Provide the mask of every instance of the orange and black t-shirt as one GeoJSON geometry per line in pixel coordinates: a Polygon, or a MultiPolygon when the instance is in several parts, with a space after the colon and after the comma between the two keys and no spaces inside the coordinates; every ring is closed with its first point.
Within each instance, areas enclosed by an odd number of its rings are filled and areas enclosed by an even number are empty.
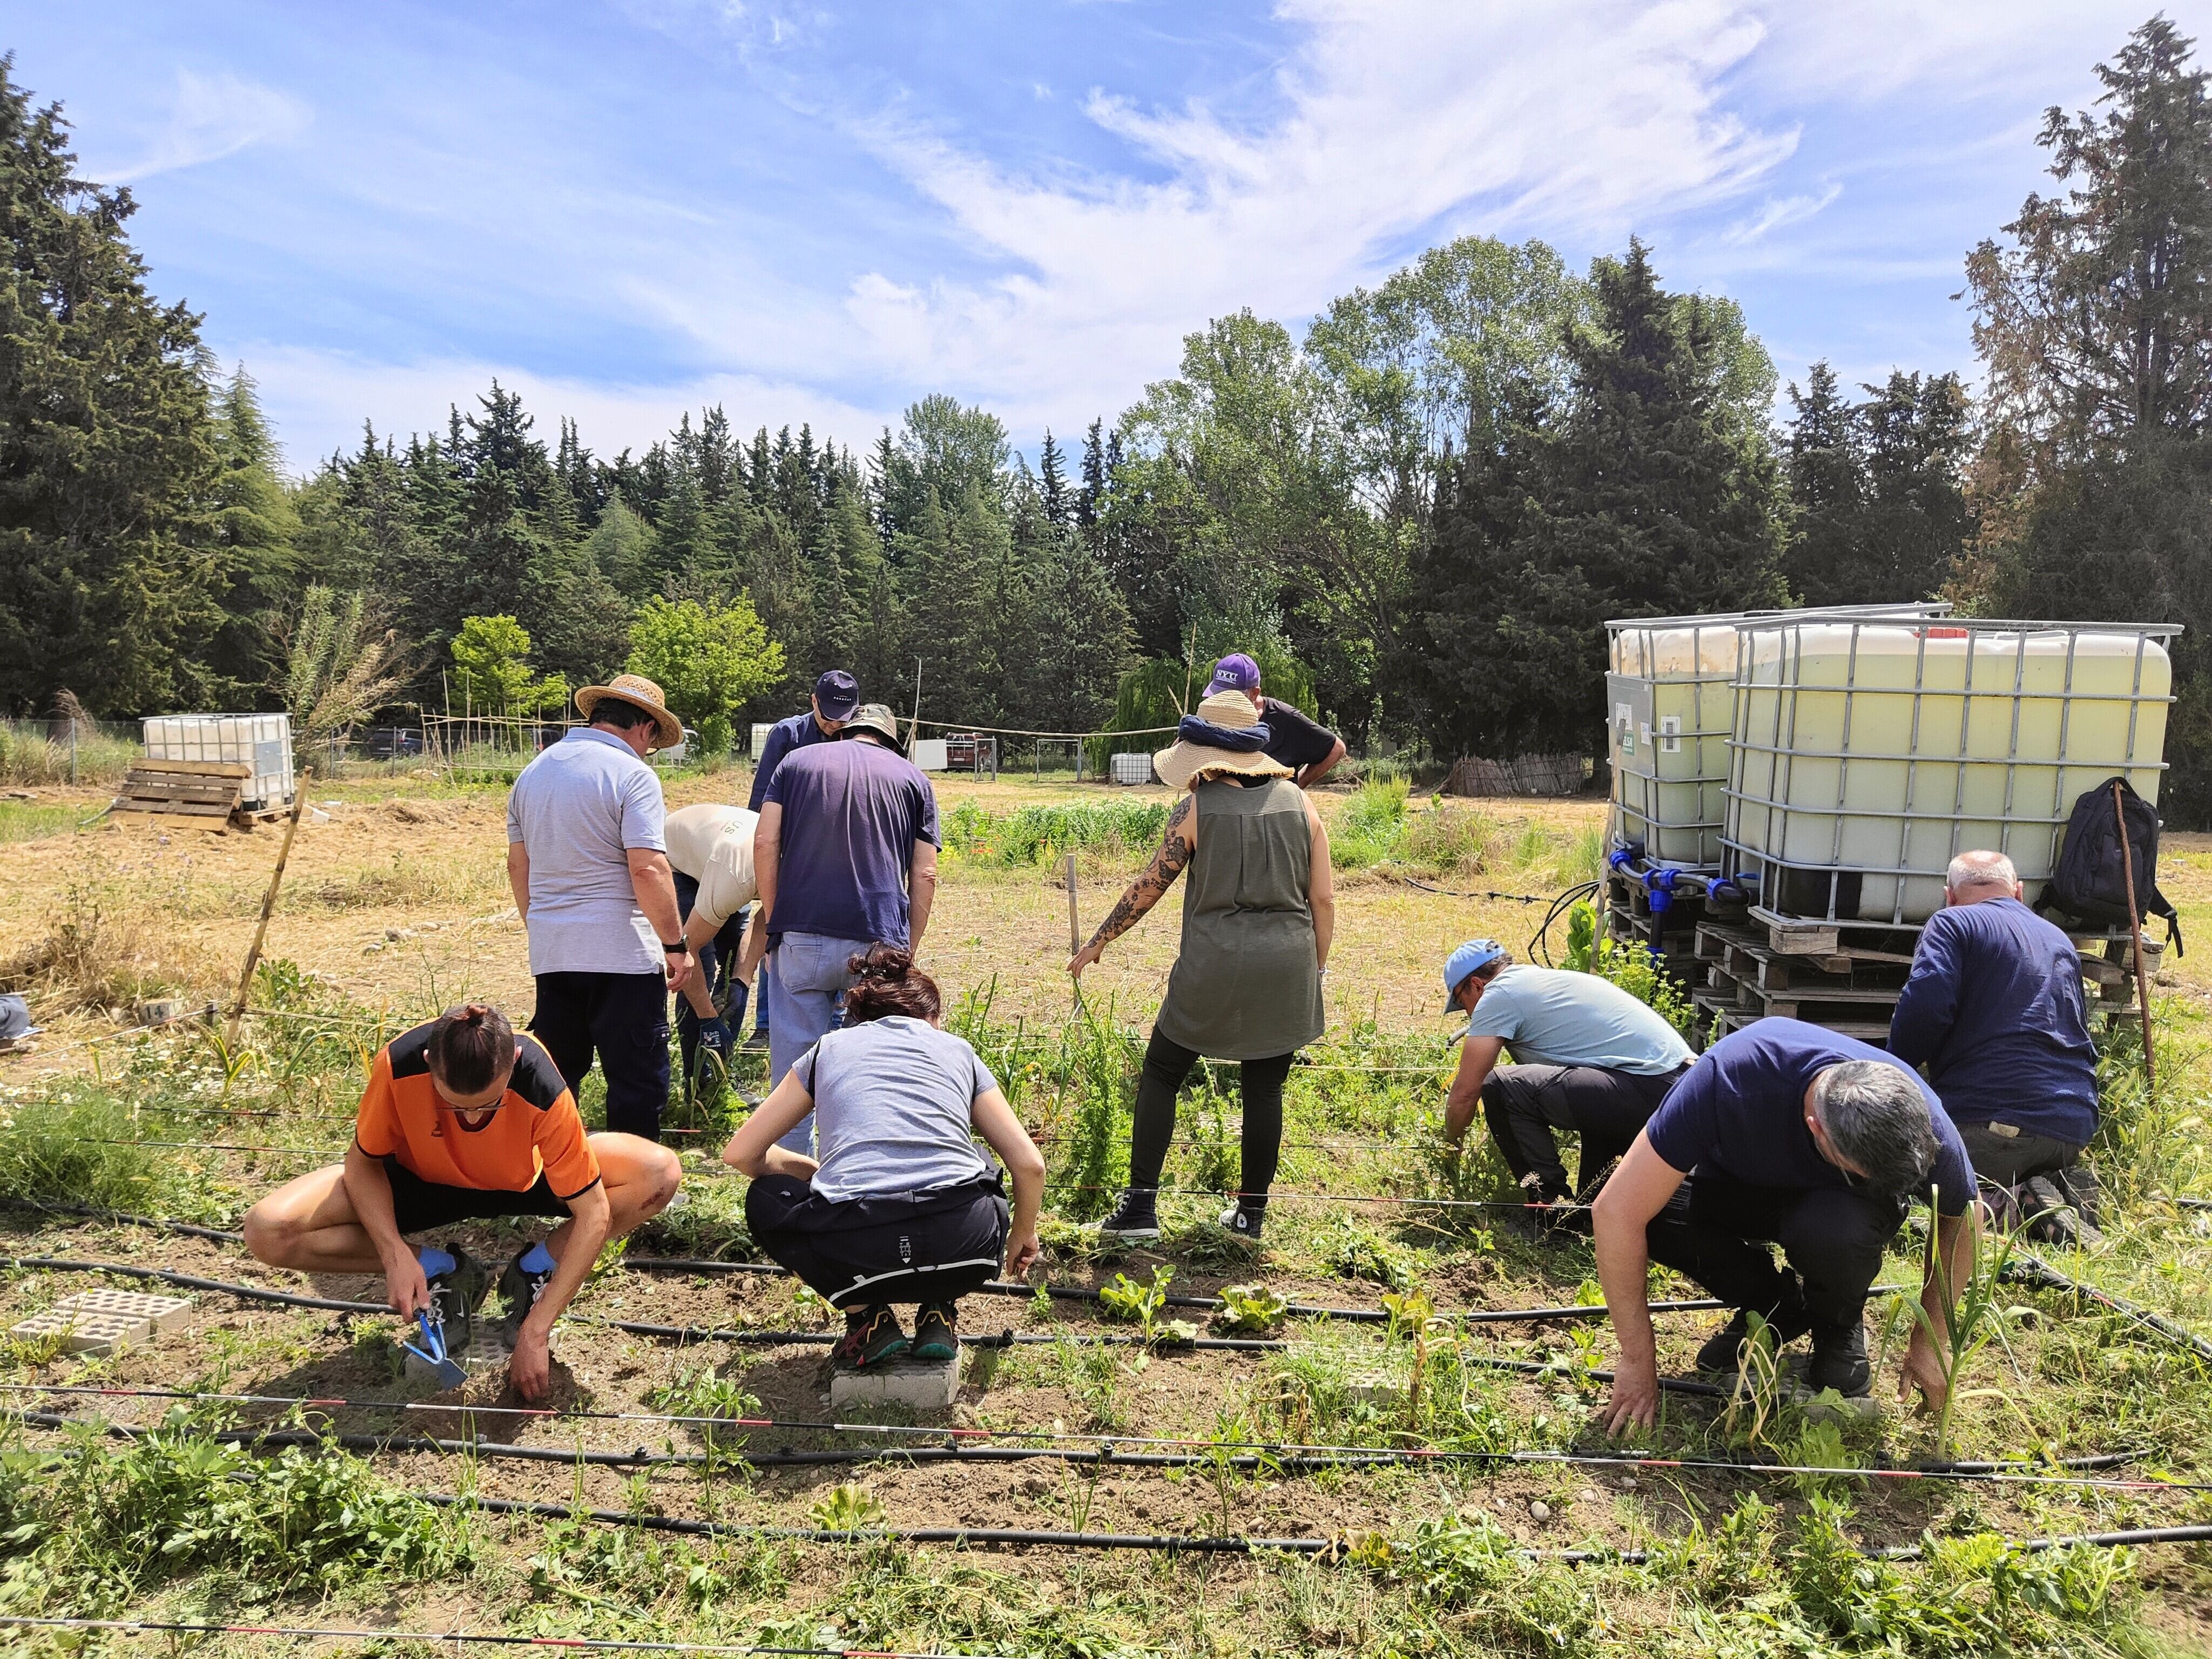
{"type": "Polygon", "coordinates": [[[479,1127],[472,1127],[436,1092],[425,1057],[432,1025],[426,1022],[398,1037],[376,1055],[357,1115],[356,1144],[368,1156],[392,1159],[427,1183],[477,1190],[527,1192],[544,1174],[555,1197],[565,1202],[599,1183],[602,1174],[571,1094],[553,1062],[534,1039],[519,1035],[517,1061],[504,1095],[479,1127]]]}

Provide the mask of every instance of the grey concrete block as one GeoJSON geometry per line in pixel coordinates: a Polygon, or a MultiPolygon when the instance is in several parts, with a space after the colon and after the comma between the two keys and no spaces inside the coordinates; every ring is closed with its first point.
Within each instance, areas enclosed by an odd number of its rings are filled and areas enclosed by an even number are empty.
{"type": "Polygon", "coordinates": [[[833,1370],[830,1398],[834,1409],[895,1407],[918,1412],[943,1412],[953,1406],[960,1382],[960,1362],[957,1358],[941,1362],[902,1359],[860,1371],[833,1370]]]}

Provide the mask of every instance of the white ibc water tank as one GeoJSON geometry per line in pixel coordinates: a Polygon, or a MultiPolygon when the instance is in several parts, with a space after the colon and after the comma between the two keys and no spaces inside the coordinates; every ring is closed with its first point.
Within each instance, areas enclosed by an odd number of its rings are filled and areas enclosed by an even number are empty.
{"type": "MultiPolygon", "coordinates": [[[[1729,738],[1734,732],[1740,624],[1753,618],[1789,613],[1752,611],[1674,617],[1620,619],[1608,622],[1607,700],[1613,846],[1642,845],[1650,860],[1687,868],[1718,869],[1723,862],[1729,738]]],[[[1851,607],[1821,613],[1836,616],[1948,616],[1948,603],[1851,607]]]]}
{"type": "Polygon", "coordinates": [[[1945,866],[1960,851],[1989,848],[2008,854],[2033,897],[2051,871],[2057,839],[2078,795],[2117,775],[2155,802],[2172,677],[2166,645],[2179,626],[1973,620],[1916,623],[1807,617],[1752,619],[1742,623],[1725,840],[1729,869],[1755,879],[1761,905],[1778,914],[1900,925],[1921,922],[1942,906],[1945,866]]]}
{"type": "Polygon", "coordinates": [[[186,762],[198,761],[247,764],[252,769],[243,787],[243,805],[249,811],[291,804],[295,791],[289,717],[283,714],[209,714],[147,717],[143,720],[143,739],[148,759],[186,762]]]}
{"type": "Polygon", "coordinates": [[[1152,782],[1154,775],[1152,755],[1148,752],[1116,752],[1109,757],[1109,777],[1112,783],[1123,786],[1141,786],[1152,782]]]}

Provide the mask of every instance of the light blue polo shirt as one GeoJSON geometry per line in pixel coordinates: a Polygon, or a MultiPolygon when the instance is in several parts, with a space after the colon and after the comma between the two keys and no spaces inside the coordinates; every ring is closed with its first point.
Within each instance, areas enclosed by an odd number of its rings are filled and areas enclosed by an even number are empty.
{"type": "Polygon", "coordinates": [[[649,766],[614,733],[580,726],[542,752],[520,775],[510,794],[507,821],[510,842],[522,842],[528,855],[530,907],[526,922],[532,974],[582,972],[660,975],[666,961],[659,939],[636,902],[626,853],[641,848],[665,853],[665,804],[659,779],[649,766]]]}
{"type": "Polygon", "coordinates": [[[1623,989],[1595,974],[1516,964],[1500,970],[1478,1000],[1465,1035],[1501,1038],[1518,1064],[1600,1067],[1647,1076],[1667,1076],[1693,1059],[1686,1042],[1665,1019],[1623,989]]]}

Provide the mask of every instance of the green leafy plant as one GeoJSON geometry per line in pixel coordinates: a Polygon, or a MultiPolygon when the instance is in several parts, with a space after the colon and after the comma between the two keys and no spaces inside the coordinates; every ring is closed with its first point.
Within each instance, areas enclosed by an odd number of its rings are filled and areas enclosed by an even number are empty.
{"type": "Polygon", "coordinates": [[[1388,1240],[1370,1228],[1347,1218],[1342,1218],[1316,1239],[1315,1248],[1329,1270],[1337,1276],[1386,1285],[1402,1292],[1418,1282],[1418,1270],[1412,1253],[1388,1240]]]}
{"type": "Polygon", "coordinates": [[[1175,1270],[1165,1263],[1156,1267],[1149,1284],[1131,1280],[1126,1273],[1117,1273],[1113,1281],[1099,1288],[1101,1312],[1107,1317],[1139,1324],[1141,1337],[1148,1346],[1186,1344],[1196,1339],[1197,1327],[1186,1321],[1161,1319],[1175,1270]]]}
{"type": "Polygon", "coordinates": [[[1260,1335],[1270,1334],[1282,1328],[1289,1303],[1279,1294],[1262,1285],[1226,1286],[1219,1292],[1220,1305],[1213,1319],[1224,1330],[1260,1335]]]}
{"type": "Polygon", "coordinates": [[[1994,1343],[2009,1349],[2006,1334],[2011,1326],[2033,1316],[2033,1309],[2007,1303],[2000,1295],[2004,1272],[2018,1243],[2018,1231],[1993,1229],[1977,1232],[1963,1283],[1954,1282],[1953,1266],[1938,1246],[1939,1228],[1930,1224],[1924,1234],[1923,1265],[1936,1295],[1950,1312],[1941,1330],[1918,1297],[1904,1297],[1912,1321],[1936,1355],[1945,1384],[1943,1402],[1938,1411],[1936,1429],[1937,1458],[1950,1457],[1952,1425],[1959,1402],[1964,1398],[1991,1398],[2011,1401],[2009,1392],[2000,1389],[1963,1389],[1960,1383],[1979,1353],[1994,1343]]]}
{"type": "Polygon", "coordinates": [[[732,712],[782,680],[786,659],[782,645],[771,641],[749,597],[741,593],[727,606],[705,605],[695,600],[648,599],[631,627],[629,671],[651,678],[662,687],[668,708],[698,732],[698,748],[708,756],[726,754],[731,747],[732,712]]]}
{"type": "Polygon", "coordinates": [[[884,1512],[880,1501],[865,1487],[852,1481],[836,1486],[808,1511],[816,1526],[822,1530],[851,1534],[870,1527],[880,1521],[884,1512]]]}

